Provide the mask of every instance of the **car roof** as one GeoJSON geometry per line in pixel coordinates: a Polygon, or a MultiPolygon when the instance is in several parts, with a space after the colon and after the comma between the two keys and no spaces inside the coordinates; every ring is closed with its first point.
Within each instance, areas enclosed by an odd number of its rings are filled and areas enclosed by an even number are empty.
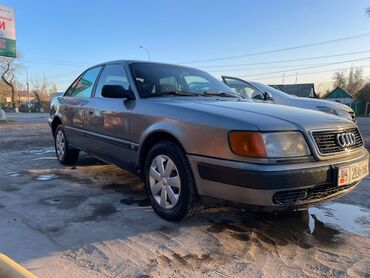
{"type": "Polygon", "coordinates": [[[128,65],[134,63],[146,63],[160,65],[166,65],[179,66],[187,68],[193,68],[191,67],[190,67],[182,65],[167,63],[159,62],[155,62],[139,60],[111,60],[113,61],[109,61],[94,65],[88,68],[93,68],[99,66],[107,65],[112,64],[121,64],[128,65]]]}

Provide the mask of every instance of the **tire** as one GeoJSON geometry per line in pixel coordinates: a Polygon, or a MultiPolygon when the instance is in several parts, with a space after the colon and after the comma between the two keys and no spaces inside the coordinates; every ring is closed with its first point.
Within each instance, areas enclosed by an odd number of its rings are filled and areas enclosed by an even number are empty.
{"type": "Polygon", "coordinates": [[[167,142],[161,142],[154,146],[149,152],[146,158],[144,166],[144,181],[147,194],[153,208],[159,216],[169,221],[179,221],[191,216],[201,209],[201,205],[199,196],[197,192],[191,169],[184,152],[179,146],[174,143],[165,141],[167,142]],[[163,167],[159,168],[161,164],[163,167]]]}
{"type": "Polygon", "coordinates": [[[64,128],[62,124],[60,124],[56,129],[54,137],[54,143],[56,156],[59,162],[64,165],[71,165],[75,163],[78,159],[79,155],[79,150],[73,149],[69,146],[67,138],[66,139],[64,128]]]}

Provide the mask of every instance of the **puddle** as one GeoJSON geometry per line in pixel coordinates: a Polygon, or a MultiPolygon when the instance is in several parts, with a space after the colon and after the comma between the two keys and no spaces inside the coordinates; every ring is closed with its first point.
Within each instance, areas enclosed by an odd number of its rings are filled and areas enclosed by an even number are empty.
{"type": "Polygon", "coordinates": [[[102,204],[95,208],[90,215],[82,217],[77,220],[77,222],[88,222],[97,221],[99,218],[104,219],[109,216],[114,214],[118,212],[118,210],[111,204],[102,204]]]}
{"type": "Polygon", "coordinates": [[[54,153],[55,151],[54,147],[43,148],[43,147],[41,148],[37,148],[34,150],[29,151],[29,153],[33,154],[40,155],[51,153],[54,153]]]}
{"type": "Polygon", "coordinates": [[[44,203],[52,206],[56,206],[61,204],[62,203],[62,199],[47,199],[49,200],[44,200],[44,203]]]}
{"type": "Polygon", "coordinates": [[[311,234],[315,232],[315,224],[318,220],[326,225],[340,229],[350,233],[367,236],[370,236],[370,210],[365,208],[360,207],[353,205],[333,202],[322,206],[309,209],[310,218],[309,219],[309,229],[311,234]]]}
{"type": "Polygon", "coordinates": [[[18,172],[7,172],[6,175],[12,177],[18,177],[22,176],[22,173],[18,172]]]}
{"type": "Polygon", "coordinates": [[[82,203],[88,198],[86,196],[76,195],[67,195],[63,196],[58,196],[50,198],[47,198],[40,200],[40,203],[47,206],[54,206],[60,209],[69,209],[78,207],[78,206],[82,203]]]}
{"type": "Polygon", "coordinates": [[[12,185],[1,185],[0,188],[1,191],[8,192],[13,192],[18,191],[21,189],[17,187],[12,185]]]}
{"type": "Polygon", "coordinates": [[[36,180],[41,181],[47,181],[58,178],[58,176],[54,174],[49,174],[51,175],[40,175],[36,177],[36,180]]]}
{"type": "Polygon", "coordinates": [[[150,206],[150,203],[148,199],[147,198],[139,199],[128,198],[126,199],[121,199],[120,202],[122,204],[128,205],[130,206],[135,204],[139,206],[140,207],[146,207],[150,206]]]}
{"type": "Polygon", "coordinates": [[[241,213],[237,211],[231,215],[228,214],[229,219],[220,220],[220,216],[209,219],[210,225],[205,229],[208,233],[212,233],[217,237],[222,234],[227,234],[234,239],[243,242],[253,241],[262,242],[272,246],[284,246],[289,244],[293,244],[302,248],[307,249],[320,245],[334,247],[341,245],[346,241],[348,234],[353,234],[363,236],[370,236],[370,210],[368,209],[352,205],[333,202],[317,207],[311,208],[307,211],[277,214],[261,213],[241,213]]]}
{"type": "Polygon", "coordinates": [[[46,160],[57,160],[57,158],[55,157],[39,157],[41,158],[37,158],[33,159],[33,161],[46,160]]]}

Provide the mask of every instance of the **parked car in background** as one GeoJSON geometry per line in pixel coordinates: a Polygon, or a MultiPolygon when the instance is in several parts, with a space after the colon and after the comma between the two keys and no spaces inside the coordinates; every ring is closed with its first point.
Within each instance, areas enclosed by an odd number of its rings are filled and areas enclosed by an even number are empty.
{"type": "Polygon", "coordinates": [[[328,101],[327,100],[299,97],[287,94],[270,86],[256,82],[246,81],[238,78],[226,76],[221,76],[224,83],[237,92],[244,98],[255,99],[255,100],[266,101],[278,104],[308,109],[316,110],[335,115],[356,122],[355,112],[348,106],[340,103],[328,101]]]}
{"type": "Polygon", "coordinates": [[[39,102],[37,101],[31,101],[30,103],[26,102],[19,104],[19,112],[41,112],[41,106],[39,102]]]}
{"type": "Polygon", "coordinates": [[[163,218],[173,221],[180,220],[193,214],[201,208],[200,196],[209,196],[246,204],[260,209],[272,211],[304,209],[308,207],[340,196],[352,190],[368,173],[368,154],[357,126],[352,122],[333,115],[310,110],[253,101],[241,97],[220,81],[204,71],[182,66],[136,61],[114,61],[90,67],[78,77],[61,97],[54,98],[51,104],[49,123],[54,137],[56,157],[63,164],[75,164],[81,150],[133,172],[143,179],[148,197],[155,211],[163,218]]]}
{"type": "Polygon", "coordinates": [[[13,113],[18,111],[19,110],[15,107],[14,107],[13,103],[12,103],[6,102],[8,103],[3,103],[2,106],[2,110],[7,113],[13,113]]]}

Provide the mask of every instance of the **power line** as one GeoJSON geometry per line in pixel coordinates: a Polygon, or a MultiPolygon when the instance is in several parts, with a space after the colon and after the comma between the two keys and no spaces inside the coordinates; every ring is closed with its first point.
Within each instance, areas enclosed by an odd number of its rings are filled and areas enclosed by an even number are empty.
{"type": "Polygon", "coordinates": [[[254,67],[242,68],[224,69],[216,69],[218,70],[209,69],[209,72],[229,72],[246,71],[263,69],[284,68],[290,68],[300,66],[314,66],[314,65],[318,66],[322,64],[320,64],[314,63],[316,64],[310,64],[292,65],[278,66],[260,67],[256,68],[254,67]]]}
{"type": "Polygon", "coordinates": [[[366,33],[351,36],[338,38],[319,42],[301,45],[290,47],[278,49],[270,50],[259,52],[250,53],[241,55],[217,58],[198,60],[189,61],[181,62],[183,64],[189,64],[205,62],[209,62],[226,60],[235,59],[253,56],[261,55],[280,52],[292,50],[309,47],[315,46],[332,43],[342,41],[356,39],[358,38],[370,36],[370,32],[366,33]]]}
{"type": "Polygon", "coordinates": [[[216,68],[220,67],[221,68],[225,67],[242,66],[258,65],[269,64],[282,63],[299,61],[310,60],[327,58],[343,56],[353,55],[357,54],[370,53],[370,49],[366,51],[352,52],[337,54],[321,56],[308,57],[304,58],[299,58],[295,59],[271,61],[263,62],[247,63],[239,64],[219,65],[212,65],[200,66],[198,67],[205,68],[216,68]]]}
{"type": "MultiPolygon", "coordinates": [[[[239,66],[244,66],[259,65],[270,64],[283,63],[301,61],[319,59],[327,58],[344,56],[353,55],[357,54],[370,53],[370,49],[365,51],[352,52],[329,55],[301,58],[285,60],[279,60],[262,62],[248,63],[237,64],[219,65],[212,65],[198,66],[201,68],[219,68],[239,66]]],[[[78,68],[82,68],[92,64],[93,63],[83,63],[79,64],[79,62],[73,62],[57,60],[44,60],[46,59],[41,60],[25,59],[24,62],[34,64],[44,64],[49,65],[73,67],[78,68]]],[[[243,70],[241,69],[234,69],[237,70],[243,70]]]]}
{"type": "Polygon", "coordinates": [[[323,64],[314,66],[298,68],[289,70],[275,71],[276,72],[259,73],[246,75],[238,76],[236,77],[243,77],[254,76],[270,74],[279,73],[283,73],[293,71],[303,70],[313,68],[326,66],[331,65],[346,63],[370,59],[370,57],[364,57],[366,58],[362,58],[349,60],[337,62],[323,64]]]}
{"type": "Polygon", "coordinates": [[[91,62],[85,62],[73,60],[66,60],[48,59],[43,58],[29,57],[24,57],[29,60],[41,62],[54,63],[59,63],[57,64],[63,63],[79,65],[90,65],[93,63],[91,62]]]}
{"type": "MultiPolygon", "coordinates": [[[[331,69],[329,70],[317,71],[301,73],[300,72],[299,76],[320,73],[332,72],[336,70],[337,69],[331,69]]],[[[253,80],[259,81],[261,80],[274,79],[281,78],[281,75],[275,75],[277,76],[267,77],[259,78],[253,80]]],[[[285,77],[292,77],[296,75],[297,74],[292,74],[288,75],[285,75],[285,77]]],[[[364,68],[369,68],[370,66],[370,65],[365,65],[361,67],[364,68]]],[[[342,70],[347,70],[352,68],[350,67],[346,67],[348,68],[342,68],[342,70]]]]}
{"type": "Polygon", "coordinates": [[[62,66],[81,68],[82,67],[86,67],[87,64],[83,65],[73,64],[68,63],[52,62],[45,62],[29,60],[24,60],[24,61],[27,65],[28,63],[35,64],[43,64],[47,65],[62,66]]]}

